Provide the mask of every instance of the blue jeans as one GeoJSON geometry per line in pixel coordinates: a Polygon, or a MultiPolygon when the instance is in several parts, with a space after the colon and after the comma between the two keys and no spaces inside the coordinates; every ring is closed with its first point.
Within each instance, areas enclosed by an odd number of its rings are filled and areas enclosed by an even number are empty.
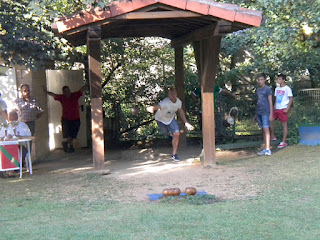
{"type": "Polygon", "coordinates": [[[258,124],[260,128],[268,128],[270,127],[269,116],[270,115],[257,115],[256,119],[257,119],[258,124]]]}
{"type": "Polygon", "coordinates": [[[156,121],[160,129],[165,136],[169,134],[169,130],[172,133],[178,132],[180,131],[179,128],[177,121],[174,118],[169,125],[167,125],[159,121],[156,121]]]}

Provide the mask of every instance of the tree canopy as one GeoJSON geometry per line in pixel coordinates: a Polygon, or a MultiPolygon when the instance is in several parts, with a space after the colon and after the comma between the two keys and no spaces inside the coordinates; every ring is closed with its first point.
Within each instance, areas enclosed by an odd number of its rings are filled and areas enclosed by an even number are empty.
{"type": "MultiPolygon", "coordinates": [[[[319,75],[320,39],[319,20],[320,1],[316,0],[304,1],[300,0],[296,1],[292,0],[277,0],[273,1],[242,1],[242,6],[259,10],[264,13],[264,22],[260,28],[254,28],[228,35],[223,41],[223,50],[224,62],[228,62],[231,66],[224,72],[228,75],[235,76],[240,73],[247,75],[252,73],[263,72],[268,74],[272,77],[279,72],[283,72],[294,78],[307,71],[309,72],[314,86],[318,85],[320,80],[319,75]],[[245,50],[246,57],[235,65],[233,59],[241,50],[245,50]]],[[[235,2],[239,5],[239,1],[230,1],[235,2]]]]}
{"type": "MultiPolygon", "coordinates": [[[[261,27],[235,32],[224,37],[222,43],[219,72],[217,81],[221,84],[230,84],[236,91],[238,83],[247,84],[252,84],[257,73],[264,72],[270,76],[271,82],[277,73],[282,72],[290,76],[294,84],[302,74],[309,74],[313,87],[319,86],[320,80],[320,16],[320,0],[224,0],[220,2],[234,3],[243,7],[261,11],[265,14],[261,27]]],[[[51,24],[56,16],[64,16],[75,13],[90,6],[97,6],[104,7],[109,1],[85,0],[37,0],[33,1],[21,0],[14,1],[8,0],[1,0],[0,5],[0,55],[7,65],[21,64],[31,68],[40,68],[71,69],[78,65],[85,69],[87,65],[86,46],[76,47],[71,46],[66,40],[56,37],[51,30],[51,24]]],[[[133,106],[141,104],[151,104],[161,97],[163,87],[174,83],[174,53],[166,39],[156,38],[132,38],[130,39],[107,39],[102,42],[102,54],[103,92],[104,106],[107,116],[114,117],[115,108],[119,109],[120,104],[127,104],[133,106]]],[[[199,83],[197,77],[197,71],[192,47],[188,45],[185,49],[186,93],[190,91],[199,83]]],[[[123,108],[120,112],[125,120],[125,128],[136,124],[135,119],[129,121],[130,107],[123,108]]],[[[148,119],[148,115],[141,115],[144,119],[148,119]]],[[[137,117],[137,122],[143,120],[137,117]]]]}
{"type": "MultiPolygon", "coordinates": [[[[264,15],[264,22],[260,28],[254,28],[228,35],[223,39],[221,69],[220,76],[224,79],[232,79],[240,73],[247,74],[262,71],[272,76],[276,73],[285,71],[288,75],[296,75],[308,69],[316,86],[319,78],[319,53],[320,41],[319,22],[320,0],[305,1],[299,0],[240,0],[225,0],[221,2],[234,3],[244,7],[262,11],[264,15]],[[246,56],[242,59],[245,60],[234,65],[236,56],[244,49],[246,56]]],[[[83,0],[37,0],[33,1],[21,0],[16,1],[4,0],[0,2],[1,12],[0,35],[1,33],[0,47],[1,57],[9,64],[19,64],[31,67],[45,67],[42,65],[58,61],[64,68],[66,63],[72,64],[79,59],[83,63],[86,53],[84,48],[75,48],[69,45],[64,39],[60,39],[54,36],[51,30],[51,24],[55,17],[69,15],[91,6],[103,6],[111,1],[83,0]]],[[[114,44],[116,51],[120,49],[114,44]]]]}

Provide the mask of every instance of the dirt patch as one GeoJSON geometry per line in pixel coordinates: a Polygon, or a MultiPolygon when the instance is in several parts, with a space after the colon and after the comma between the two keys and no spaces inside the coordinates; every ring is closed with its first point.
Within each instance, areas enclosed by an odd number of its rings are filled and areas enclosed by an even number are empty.
{"type": "MultiPolygon", "coordinates": [[[[198,160],[202,149],[199,147],[189,147],[179,149],[179,155],[182,160],[181,162],[173,162],[170,157],[171,148],[142,149],[118,151],[107,151],[106,156],[105,168],[110,169],[110,173],[106,175],[98,173],[101,178],[105,178],[109,182],[115,181],[127,186],[125,190],[119,193],[113,194],[112,198],[118,201],[148,201],[147,194],[162,193],[162,189],[177,187],[183,190],[187,187],[193,186],[198,190],[202,190],[221,199],[244,199],[250,197],[256,196],[258,192],[254,187],[253,180],[257,177],[255,172],[242,166],[231,166],[225,163],[229,161],[235,161],[239,159],[255,156],[255,151],[248,149],[249,150],[217,151],[218,164],[213,167],[206,167],[198,160]]],[[[35,174],[39,175],[46,174],[59,174],[61,179],[64,175],[70,177],[70,173],[74,174],[83,173],[90,173],[94,172],[92,165],[92,158],[91,151],[87,149],[83,149],[71,154],[66,154],[58,150],[52,153],[46,161],[39,163],[34,166],[35,174]]]]}

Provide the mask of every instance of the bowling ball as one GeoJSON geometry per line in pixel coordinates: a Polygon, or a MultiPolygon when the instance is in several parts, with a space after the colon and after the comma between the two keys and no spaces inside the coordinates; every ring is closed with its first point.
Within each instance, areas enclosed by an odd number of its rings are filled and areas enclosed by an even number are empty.
{"type": "Polygon", "coordinates": [[[168,196],[169,193],[169,189],[164,189],[162,193],[164,196],[168,196]]]}
{"type": "Polygon", "coordinates": [[[168,190],[168,196],[173,196],[174,192],[173,190],[175,189],[171,188],[168,190]]]}
{"type": "Polygon", "coordinates": [[[188,187],[185,189],[185,193],[188,195],[195,195],[197,191],[196,188],[192,187],[188,187]]]}
{"type": "Polygon", "coordinates": [[[173,195],[176,196],[180,195],[181,191],[179,188],[174,188],[173,191],[173,195]]]}

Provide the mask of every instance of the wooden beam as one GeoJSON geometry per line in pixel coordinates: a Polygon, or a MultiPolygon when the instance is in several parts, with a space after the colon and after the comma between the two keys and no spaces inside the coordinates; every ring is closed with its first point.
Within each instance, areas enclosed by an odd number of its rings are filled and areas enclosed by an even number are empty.
{"type": "MultiPolygon", "coordinates": [[[[150,35],[154,36],[165,35],[169,31],[174,31],[172,32],[183,34],[189,31],[194,31],[195,27],[193,28],[189,23],[187,28],[184,26],[184,22],[177,22],[177,20],[171,19],[167,19],[163,20],[157,19],[159,20],[147,21],[135,21],[134,23],[127,21],[119,20],[119,22],[105,22],[104,25],[101,21],[102,38],[122,37],[135,36],[133,37],[144,36],[150,36],[150,35]],[[150,33],[141,33],[143,32],[152,32],[150,33]]],[[[63,35],[68,39],[74,35],[78,38],[79,37],[75,35],[83,34],[80,32],[87,32],[89,28],[85,26],[77,29],[77,30],[65,32],[63,35]]],[[[101,25],[91,25],[90,28],[98,27],[101,25]]],[[[171,35],[167,37],[173,37],[171,35]]]]}
{"type": "Polygon", "coordinates": [[[133,12],[125,14],[112,18],[114,20],[140,20],[151,19],[149,20],[156,19],[167,19],[186,18],[192,18],[199,17],[203,16],[201,14],[185,11],[160,11],[156,12],[133,12]]]}
{"type": "Polygon", "coordinates": [[[171,40],[171,46],[174,47],[181,45],[185,45],[191,42],[196,41],[201,41],[201,40],[209,38],[213,36],[217,36],[232,32],[231,31],[231,23],[227,21],[222,21],[222,20],[215,23],[199,29],[179,37],[171,40]]]}
{"type": "Polygon", "coordinates": [[[212,165],[216,164],[215,145],[215,127],[214,104],[214,88],[217,71],[220,50],[221,40],[221,36],[213,36],[208,39],[202,40],[200,44],[201,62],[201,85],[202,107],[203,144],[204,154],[204,165],[212,165]]]}
{"type": "Polygon", "coordinates": [[[171,6],[166,5],[159,3],[155,3],[157,4],[154,4],[144,7],[140,9],[135,10],[141,12],[143,12],[160,11],[158,10],[163,11],[172,11],[177,9],[171,6]]]}
{"type": "MultiPolygon", "coordinates": [[[[208,19],[203,17],[185,17],[187,18],[176,17],[173,13],[177,12],[181,13],[181,11],[169,11],[163,13],[166,15],[173,15],[172,18],[157,18],[148,20],[148,19],[136,19],[131,20],[125,19],[120,19],[120,17],[127,16],[125,15],[118,16],[119,19],[112,18],[90,24],[88,29],[88,25],[81,26],[75,29],[62,33],[68,39],[72,39],[72,35],[82,35],[81,32],[86,33],[89,28],[93,28],[101,26],[103,38],[126,37],[151,36],[160,36],[173,39],[173,45],[176,41],[178,45],[184,45],[191,41],[198,40],[208,37],[208,33],[212,33],[212,29],[218,20],[208,19]],[[199,36],[193,38],[191,35],[192,33],[199,36]],[[203,27],[207,24],[207,28],[203,27]]],[[[223,34],[231,32],[231,24],[230,22],[219,20],[220,31],[219,34],[223,34]]],[[[136,12],[127,14],[133,14],[141,17],[141,14],[155,14],[152,12],[136,12]]],[[[191,16],[195,13],[186,12],[186,14],[191,16]]],[[[79,42],[76,37],[76,42],[79,42]]]]}
{"type": "MultiPolygon", "coordinates": [[[[175,48],[175,84],[177,92],[178,97],[182,102],[182,108],[185,113],[186,108],[185,107],[185,80],[184,67],[183,46],[178,46],[180,47],[175,48]]],[[[186,136],[186,132],[184,124],[179,117],[179,122],[178,120],[180,131],[180,138],[179,145],[182,146],[186,146],[187,141],[186,136]]]]}
{"type": "Polygon", "coordinates": [[[100,39],[89,39],[87,40],[88,48],[88,56],[89,72],[90,92],[90,97],[93,98],[99,98],[102,96],[101,83],[101,71],[100,50],[100,39]]]}
{"type": "Polygon", "coordinates": [[[228,21],[220,20],[219,23],[219,35],[222,36],[226,34],[234,32],[232,29],[232,27],[233,23],[228,21]]]}
{"type": "MultiPolygon", "coordinates": [[[[120,24],[123,22],[128,22],[128,20],[133,20],[131,21],[139,20],[143,21],[144,20],[152,20],[150,21],[162,20],[167,21],[171,19],[174,20],[181,18],[179,19],[191,19],[204,17],[200,14],[191,12],[181,11],[163,11],[155,12],[157,11],[153,12],[133,12],[117,16],[118,17],[111,18],[107,18],[107,19],[91,23],[90,23],[89,27],[100,26],[110,25],[115,24],[120,24]]],[[[88,27],[88,25],[84,25],[76,28],[65,31],[63,34],[69,34],[67,35],[74,34],[86,30],[88,27]]],[[[175,23],[174,22],[170,23],[169,21],[166,26],[170,26],[175,23]]]]}
{"type": "MultiPolygon", "coordinates": [[[[177,27],[181,28],[194,30],[200,27],[199,26],[199,25],[192,25],[192,21],[186,21],[185,19],[181,18],[178,18],[174,19],[154,19],[148,20],[150,19],[140,20],[127,20],[129,21],[120,20],[117,22],[112,22],[106,23],[101,25],[103,31],[105,30],[110,31],[114,29],[129,28],[127,29],[135,28],[139,32],[140,28],[147,27],[154,27],[152,28],[161,27],[165,27],[171,29],[176,29],[177,27]]],[[[200,25],[204,26],[205,24],[200,25]]]]}
{"type": "Polygon", "coordinates": [[[103,123],[102,102],[102,98],[91,98],[91,121],[92,129],[92,145],[93,163],[94,169],[98,170],[102,170],[104,167],[104,160],[105,156],[104,151],[104,140],[103,123]]]}
{"type": "Polygon", "coordinates": [[[185,45],[193,41],[200,41],[200,40],[208,38],[214,34],[217,26],[217,23],[210,25],[196,30],[192,32],[177,38],[171,40],[171,45],[172,47],[176,47],[180,45],[185,45]]]}
{"type": "Polygon", "coordinates": [[[100,45],[101,29],[98,27],[88,29],[87,40],[88,56],[90,89],[91,107],[92,131],[93,162],[95,170],[100,170],[104,168],[104,141],[103,124],[102,103],[101,76],[100,45]]]}
{"type": "Polygon", "coordinates": [[[196,62],[198,77],[200,80],[201,82],[201,68],[202,70],[201,65],[201,48],[200,41],[194,41],[193,44],[195,58],[196,62]]]}
{"type": "Polygon", "coordinates": [[[175,26],[169,26],[165,23],[160,23],[158,24],[153,24],[129,25],[120,25],[113,27],[103,28],[103,35],[106,34],[110,34],[114,35],[113,31],[114,32],[118,32],[118,33],[122,31],[135,32],[136,34],[140,32],[147,31],[176,31],[185,32],[189,29],[185,29],[181,24],[181,26],[176,24],[175,26]]]}

